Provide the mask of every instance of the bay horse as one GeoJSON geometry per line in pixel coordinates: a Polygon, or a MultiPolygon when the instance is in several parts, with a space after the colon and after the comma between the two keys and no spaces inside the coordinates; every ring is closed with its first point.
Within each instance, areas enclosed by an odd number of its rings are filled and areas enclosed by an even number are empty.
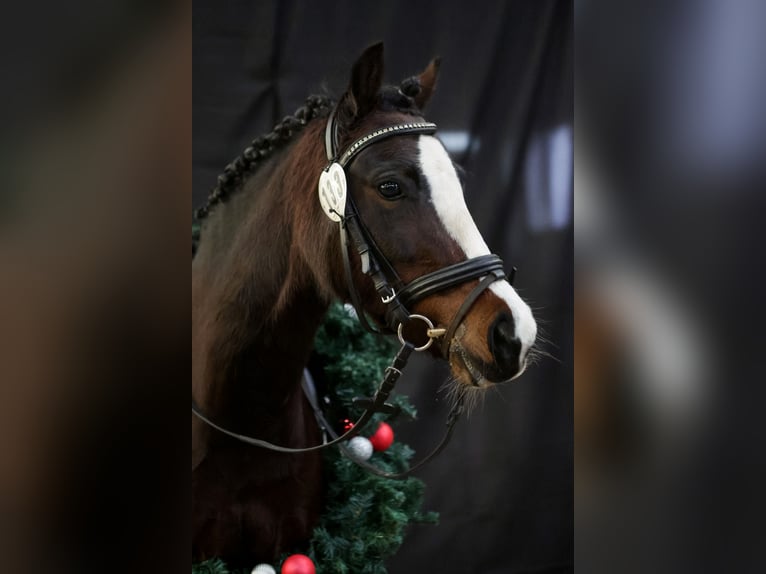
{"type": "MultiPolygon", "coordinates": [[[[428,318],[444,341],[427,351],[448,361],[457,384],[482,388],[517,377],[523,370],[537,332],[531,311],[503,276],[467,209],[456,169],[422,112],[436,87],[439,59],[397,87],[383,85],[383,45],[368,48],[352,66],[350,85],[334,107],[328,98],[312,96],[294,116],[285,118],[270,135],[258,139],[224,171],[206,206],[197,214],[203,221],[201,239],[192,262],[192,400],[210,417],[240,432],[294,448],[320,444],[320,433],[301,387],[302,372],[310,357],[314,336],[332,300],[355,303],[385,332],[414,313],[428,318]],[[338,242],[338,228],[353,220],[381,264],[372,272],[368,253],[348,254],[360,241],[338,242]],[[398,288],[416,284],[420,297],[411,296],[403,319],[390,309],[398,288]],[[324,189],[349,197],[322,197],[321,185],[333,169],[345,180],[324,189]],[[420,278],[444,280],[446,269],[454,280],[433,291],[420,278]],[[354,208],[344,212],[343,200],[354,208]]],[[[234,566],[274,560],[280,553],[307,544],[321,511],[322,490],[320,453],[285,454],[242,444],[217,432],[192,416],[192,463],[193,561],[219,556],[234,566]]]]}

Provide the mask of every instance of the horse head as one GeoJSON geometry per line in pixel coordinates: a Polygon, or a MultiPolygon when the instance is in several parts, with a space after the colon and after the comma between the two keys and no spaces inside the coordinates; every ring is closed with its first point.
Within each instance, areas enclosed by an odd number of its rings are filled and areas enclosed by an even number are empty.
{"type": "MultiPolygon", "coordinates": [[[[497,268],[503,266],[491,253],[466,206],[461,178],[449,155],[422,115],[436,87],[440,60],[434,59],[420,75],[408,78],[398,86],[383,86],[383,46],[379,43],[367,49],[353,65],[350,84],[336,106],[325,138],[330,162],[340,162],[345,180],[338,194],[347,193],[345,207],[324,207],[327,215],[321,225],[345,225],[353,239],[345,245],[326,246],[331,253],[331,273],[335,291],[350,302],[356,294],[362,310],[380,324],[396,330],[397,323],[405,323],[405,333],[425,330],[422,322],[405,320],[408,314],[421,315],[434,324],[429,333],[443,339],[429,351],[448,360],[456,380],[466,385],[482,387],[516,378],[523,372],[537,329],[531,310],[497,268]],[[397,301],[397,294],[414,295],[409,287],[417,284],[419,296],[397,301]],[[344,280],[344,251],[349,250],[349,281],[344,280]],[[392,304],[406,308],[405,316],[392,312],[392,304]],[[441,281],[440,289],[428,290],[428,282],[441,281]],[[464,278],[450,282],[444,278],[451,274],[464,278]],[[477,261],[478,271],[470,272],[470,265],[477,261]],[[388,292],[380,284],[387,281],[388,292]],[[361,239],[354,239],[354,228],[361,239]]],[[[324,181],[326,191],[336,187],[324,181]]]]}

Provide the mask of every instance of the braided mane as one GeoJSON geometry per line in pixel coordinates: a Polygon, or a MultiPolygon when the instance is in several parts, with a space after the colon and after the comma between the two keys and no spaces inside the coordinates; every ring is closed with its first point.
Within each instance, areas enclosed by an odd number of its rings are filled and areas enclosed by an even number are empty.
{"type": "Polygon", "coordinates": [[[307,98],[305,105],[301,107],[291,116],[286,116],[275,126],[271,132],[254,139],[248,147],[238,157],[225,167],[223,173],[218,176],[217,183],[209,195],[205,206],[197,209],[194,215],[197,220],[201,221],[207,217],[215,205],[226,200],[231,193],[235,192],[256,169],[262,163],[287,143],[313,119],[328,115],[333,102],[329,97],[318,95],[312,95],[307,98]]]}
{"type": "MultiPolygon", "coordinates": [[[[303,106],[297,109],[293,115],[284,117],[273,129],[270,133],[258,137],[236,158],[224,168],[223,173],[217,177],[217,183],[208,196],[206,204],[194,212],[194,222],[192,228],[192,255],[195,254],[200,240],[201,224],[208,216],[216,205],[225,201],[244,184],[247,178],[255,172],[259,166],[271,157],[273,153],[283,147],[313,119],[328,116],[334,103],[333,99],[323,95],[310,95],[303,106]]],[[[385,86],[379,95],[379,103],[383,109],[393,109],[413,115],[420,113],[412,98],[421,90],[417,77],[412,77],[404,80],[399,87],[385,86]]]]}

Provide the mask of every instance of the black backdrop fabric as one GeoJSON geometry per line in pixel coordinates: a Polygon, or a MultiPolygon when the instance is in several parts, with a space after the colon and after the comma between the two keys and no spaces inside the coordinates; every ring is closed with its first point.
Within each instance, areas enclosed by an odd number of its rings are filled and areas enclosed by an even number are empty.
{"type": "MultiPolygon", "coordinates": [[[[519,269],[515,286],[533,309],[550,355],[513,383],[491,389],[471,415],[461,421],[447,450],[418,474],[426,483],[425,508],[440,512],[440,525],[411,526],[401,550],[387,563],[392,574],[423,572],[486,574],[571,571],[573,562],[573,447],[572,414],[573,316],[572,135],[573,119],[573,4],[562,1],[351,1],[300,2],[293,0],[231,1],[195,0],[193,24],[193,207],[202,206],[221,169],[254,139],[302,104],[308,94],[326,91],[336,96],[346,87],[351,64],[364,48],[379,40],[385,41],[387,81],[395,83],[422,70],[435,54],[443,57],[439,85],[427,111],[426,118],[437,123],[448,151],[467,170],[466,201],[491,250],[519,269]]],[[[444,364],[417,356],[400,382],[399,391],[407,393],[419,409],[418,421],[397,424],[396,434],[422,455],[441,438],[448,408],[440,387],[449,374],[444,364]]]]}

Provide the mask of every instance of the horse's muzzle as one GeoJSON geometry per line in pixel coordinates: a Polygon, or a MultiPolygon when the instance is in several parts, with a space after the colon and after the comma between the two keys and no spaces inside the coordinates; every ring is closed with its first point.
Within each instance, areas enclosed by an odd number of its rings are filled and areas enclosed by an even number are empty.
{"type": "Polygon", "coordinates": [[[504,312],[499,314],[490,326],[488,332],[488,346],[494,359],[494,365],[488,365],[487,379],[497,382],[509,380],[518,374],[521,369],[521,358],[522,344],[515,332],[515,324],[513,318],[510,314],[504,312]]]}

